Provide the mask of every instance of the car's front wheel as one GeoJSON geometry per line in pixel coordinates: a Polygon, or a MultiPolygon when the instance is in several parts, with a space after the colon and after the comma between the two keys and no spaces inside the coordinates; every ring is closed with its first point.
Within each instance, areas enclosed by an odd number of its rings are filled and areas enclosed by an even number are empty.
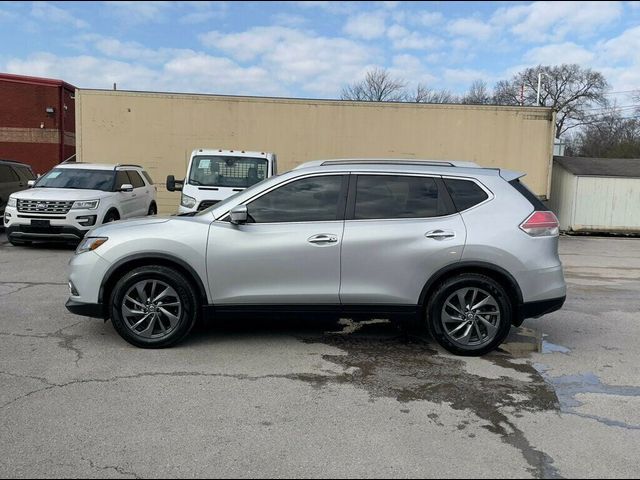
{"type": "Polygon", "coordinates": [[[142,348],[162,348],[171,346],[182,340],[191,330],[196,322],[198,314],[198,300],[192,285],[179,271],[163,266],[143,266],[135,269],[123,276],[116,284],[111,295],[110,309],[112,322],[117,332],[129,343],[142,348]]]}
{"type": "Polygon", "coordinates": [[[512,302],[504,288],[496,280],[481,274],[468,273],[455,276],[443,282],[432,295],[427,307],[427,325],[431,334],[437,342],[447,350],[458,355],[479,356],[491,351],[501,344],[509,333],[514,309],[512,302]]]}

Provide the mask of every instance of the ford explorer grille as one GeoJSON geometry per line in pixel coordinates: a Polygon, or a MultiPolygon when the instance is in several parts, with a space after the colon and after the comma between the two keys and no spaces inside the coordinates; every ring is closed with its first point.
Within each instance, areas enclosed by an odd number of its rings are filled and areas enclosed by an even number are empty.
{"type": "Polygon", "coordinates": [[[67,214],[74,202],[72,201],[57,201],[35,200],[28,200],[18,199],[17,204],[18,212],[27,213],[67,214]]]}

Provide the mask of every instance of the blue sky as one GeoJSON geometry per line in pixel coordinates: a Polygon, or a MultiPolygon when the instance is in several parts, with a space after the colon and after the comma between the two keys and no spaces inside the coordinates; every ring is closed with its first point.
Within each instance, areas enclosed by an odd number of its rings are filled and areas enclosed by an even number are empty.
{"type": "Polygon", "coordinates": [[[119,89],[328,98],[337,98],[343,85],[363,77],[365,72],[374,66],[385,67],[412,86],[420,83],[462,94],[475,79],[485,80],[490,86],[522,68],[538,64],[577,63],[604,72],[614,92],[640,89],[640,2],[208,2],[149,2],[0,2],[0,71],[58,78],[85,88],[111,88],[114,81],[119,89]]]}

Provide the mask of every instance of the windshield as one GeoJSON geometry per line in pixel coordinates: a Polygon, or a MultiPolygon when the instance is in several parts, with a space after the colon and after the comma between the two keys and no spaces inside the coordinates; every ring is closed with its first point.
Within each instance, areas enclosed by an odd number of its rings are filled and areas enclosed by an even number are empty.
{"type": "Polygon", "coordinates": [[[83,189],[109,191],[113,190],[115,172],[112,170],[75,169],[67,168],[58,168],[52,170],[40,178],[37,182],[35,186],[39,188],[60,188],[83,189]]]}
{"type": "Polygon", "coordinates": [[[264,158],[236,157],[224,156],[195,156],[192,162],[188,183],[196,186],[245,188],[253,185],[267,178],[268,166],[268,161],[264,158]]]}

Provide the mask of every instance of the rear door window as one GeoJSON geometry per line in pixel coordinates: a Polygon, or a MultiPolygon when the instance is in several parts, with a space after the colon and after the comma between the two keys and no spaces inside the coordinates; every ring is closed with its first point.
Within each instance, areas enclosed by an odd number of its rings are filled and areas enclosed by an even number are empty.
{"type": "Polygon", "coordinates": [[[134,188],[140,188],[145,186],[144,182],[138,172],[133,170],[132,170],[127,171],[127,172],[134,188]]]}
{"type": "Polygon", "coordinates": [[[466,210],[485,201],[489,196],[478,184],[470,180],[444,178],[444,182],[457,210],[462,211],[466,210]]]}
{"type": "Polygon", "coordinates": [[[0,182],[4,183],[8,183],[15,182],[19,181],[19,177],[13,170],[10,166],[6,165],[0,165],[0,182]]]}
{"type": "Polygon", "coordinates": [[[36,178],[32,171],[27,167],[20,166],[18,167],[14,167],[19,176],[24,180],[33,180],[36,178]]]}
{"type": "Polygon", "coordinates": [[[355,205],[353,218],[357,220],[372,219],[417,218],[435,217],[447,214],[445,204],[439,193],[438,185],[435,178],[418,176],[372,175],[359,175],[357,179],[355,205]]]}

